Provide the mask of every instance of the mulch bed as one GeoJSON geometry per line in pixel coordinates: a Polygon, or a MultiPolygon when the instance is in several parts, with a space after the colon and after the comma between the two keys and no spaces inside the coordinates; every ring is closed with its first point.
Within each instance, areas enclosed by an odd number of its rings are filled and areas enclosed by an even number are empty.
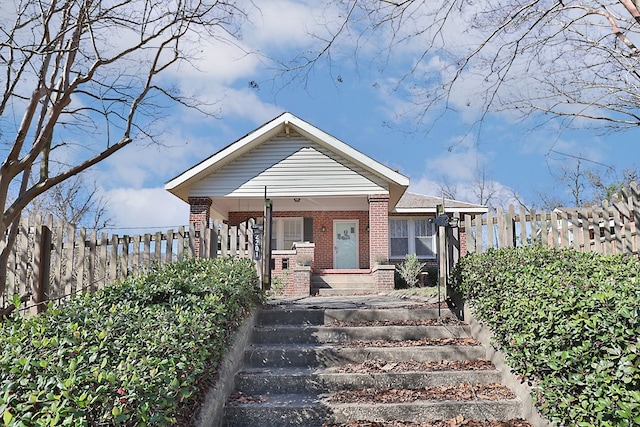
{"type": "Polygon", "coordinates": [[[387,389],[369,388],[353,390],[342,390],[328,397],[328,401],[332,403],[377,403],[381,404],[400,403],[409,403],[424,400],[454,400],[458,401],[481,400],[508,400],[516,398],[515,394],[507,387],[499,383],[473,385],[468,383],[462,383],[456,386],[429,387],[418,389],[399,389],[393,388],[387,389]]]}
{"type": "Polygon", "coordinates": [[[353,421],[348,423],[334,424],[323,424],[323,427],[533,427],[530,423],[521,419],[516,419],[504,421],[488,421],[466,420],[461,416],[452,419],[422,422],[418,422],[420,423],[395,420],[383,421],[353,421]]]}
{"type": "Polygon", "coordinates": [[[411,360],[409,361],[388,361],[375,359],[356,364],[351,364],[330,368],[330,372],[345,373],[362,373],[369,374],[373,373],[402,372],[419,372],[450,371],[467,371],[490,370],[496,369],[493,363],[487,360],[456,360],[426,361],[420,362],[411,360]]]}
{"type": "Polygon", "coordinates": [[[396,341],[378,340],[361,340],[351,341],[342,345],[344,346],[357,348],[370,347],[409,347],[432,346],[477,346],[481,344],[478,341],[472,338],[425,338],[417,340],[400,340],[396,341]]]}
{"type": "Polygon", "coordinates": [[[325,325],[325,326],[336,327],[375,327],[384,326],[382,327],[391,326],[428,326],[451,325],[466,325],[468,324],[456,318],[448,317],[443,317],[439,322],[438,319],[403,320],[383,320],[369,321],[371,320],[343,321],[335,320],[325,325]]]}

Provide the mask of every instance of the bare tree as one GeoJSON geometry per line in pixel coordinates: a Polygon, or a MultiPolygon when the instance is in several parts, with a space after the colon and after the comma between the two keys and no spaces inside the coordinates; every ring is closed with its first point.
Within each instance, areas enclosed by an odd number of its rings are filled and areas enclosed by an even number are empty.
{"type": "Polygon", "coordinates": [[[0,167],[0,205],[2,209],[0,236],[9,236],[0,240],[0,292],[4,291],[7,255],[13,243],[22,211],[36,197],[114,154],[135,140],[156,141],[156,123],[164,109],[175,103],[204,111],[205,105],[181,95],[164,76],[181,66],[194,68],[192,62],[200,54],[199,43],[205,40],[222,39],[232,44],[245,14],[233,1],[203,0],[178,0],[172,1],[140,0],[115,1],[101,0],[24,0],[0,4],[0,82],[3,92],[0,98],[0,148],[6,156],[0,167]]]}
{"type": "Polygon", "coordinates": [[[587,178],[589,184],[593,189],[595,204],[601,204],[604,200],[611,202],[615,196],[621,196],[623,188],[629,187],[631,183],[640,181],[640,170],[629,168],[618,171],[610,168],[599,173],[596,171],[588,171],[587,178]]]}
{"type": "Polygon", "coordinates": [[[27,215],[43,215],[51,214],[55,219],[94,230],[99,230],[113,226],[113,220],[108,211],[108,199],[102,196],[95,181],[87,185],[81,173],[55,186],[32,201],[24,210],[27,215]]]}
{"type": "Polygon", "coordinates": [[[550,172],[556,183],[552,190],[537,193],[543,208],[552,210],[562,206],[580,207],[592,205],[592,195],[590,191],[589,183],[588,179],[591,174],[595,174],[595,172],[584,167],[582,157],[576,157],[575,162],[569,163],[564,162],[554,168],[550,168],[550,172]]]}
{"type": "Polygon", "coordinates": [[[609,166],[594,162],[588,163],[581,155],[576,155],[571,158],[572,162],[567,162],[566,158],[559,164],[550,165],[550,172],[556,183],[554,187],[537,193],[541,208],[554,209],[560,207],[581,207],[600,206],[604,200],[611,202],[615,196],[619,196],[623,188],[629,186],[631,182],[637,181],[640,176],[640,169],[625,169],[618,171],[609,166]]]}
{"type": "MultiPolygon", "coordinates": [[[[322,57],[331,61],[345,45],[357,49],[382,43],[381,51],[374,55],[384,63],[386,58],[392,58],[395,50],[410,51],[415,59],[398,80],[398,88],[413,98],[415,105],[409,114],[417,113],[418,121],[432,122],[435,115],[451,110],[475,109],[479,112],[478,123],[490,112],[505,111],[520,113],[523,119],[538,111],[542,118],[560,118],[566,127],[591,125],[616,130],[640,126],[640,75],[639,71],[640,2],[633,0],[526,0],[437,0],[433,1],[415,0],[334,0],[330,6],[343,9],[329,16],[340,16],[326,25],[327,33],[318,35],[325,43],[323,50],[313,55],[298,56],[288,71],[295,76],[305,75],[322,57]]],[[[395,61],[388,59],[386,63],[396,65],[395,61]]]]}

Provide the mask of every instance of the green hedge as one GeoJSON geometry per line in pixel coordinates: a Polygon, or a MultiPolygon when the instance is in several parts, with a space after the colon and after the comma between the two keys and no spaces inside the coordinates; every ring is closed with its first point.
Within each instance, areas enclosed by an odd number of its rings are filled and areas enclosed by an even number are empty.
{"type": "Polygon", "coordinates": [[[0,426],[50,426],[59,425],[82,426],[105,426],[186,425],[196,412],[206,390],[214,381],[216,368],[223,356],[231,335],[253,306],[261,302],[263,298],[252,261],[225,258],[162,265],[152,271],[95,293],[79,296],[58,309],[50,309],[43,315],[27,319],[15,317],[0,325],[0,426]]]}
{"type": "Polygon", "coordinates": [[[463,296],[473,307],[474,315],[489,326],[494,334],[494,345],[502,351],[516,374],[533,385],[539,409],[550,420],[564,426],[640,426],[640,263],[631,257],[619,256],[608,257],[596,254],[534,246],[522,248],[494,250],[482,255],[470,255],[462,259],[454,273],[454,282],[463,296]]]}

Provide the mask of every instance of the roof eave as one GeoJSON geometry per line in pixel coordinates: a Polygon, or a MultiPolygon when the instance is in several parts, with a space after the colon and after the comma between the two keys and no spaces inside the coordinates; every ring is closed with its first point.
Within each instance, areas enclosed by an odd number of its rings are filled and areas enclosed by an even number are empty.
{"type": "Polygon", "coordinates": [[[390,208],[396,204],[409,186],[409,178],[374,160],[327,133],[309,124],[290,113],[286,112],[265,124],[172,179],[165,184],[165,189],[183,200],[188,201],[188,189],[190,185],[210,173],[213,168],[217,168],[227,163],[249,151],[258,145],[282,132],[289,132],[289,126],[293,126],[298,133],[317,143],[341,154],[360,166],[389,183],[390,208]]]}
{"type": "MultiPolygon", "coordinates": [[[[432,207],[424,207],[404,208],[400,208],[396,207],[393,211],[393,213],[402,214],[426,214],[424,213],[432,214],[436,214],[436,206],[432,207]]],[[[478,214],[483,214],[488,212],[488,208],[474,208],[454,207],[445,207],[445,213],[455,213],[478,214]]]]}

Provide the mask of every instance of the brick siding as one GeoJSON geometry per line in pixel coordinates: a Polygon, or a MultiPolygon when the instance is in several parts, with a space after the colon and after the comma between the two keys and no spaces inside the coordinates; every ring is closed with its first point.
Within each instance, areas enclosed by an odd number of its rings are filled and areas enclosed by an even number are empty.
{"type": "Polygon", "coordinates": [[[387,259],[389,255],[389,238],[388,240],[389,213],[388,209],[389,203],[389,195],[375,195],[369,197],[369,222],[370,230],[369,253],[369,264],[373,265],[376,258],[382,258],[387,259]]]}
{"type": "MultiPolygon", "coordinates": [[[[189,197],[188,199],[190,206],[190,212],[189,221],[190,227],[193,226],[195,230],[199,230],[201,223],[209,224],[210,218],[210,209],[213,201],[208,197],[189,197]]],[[[199,253],[200,245],[199,238],[195,238],[195,254],[196,258],[199,257],[199,253]]]]}
{"type": "MultiPolygon", "coordinates": [[[[370,251],[369,232],[366,230],[369,225],[369,212],[365,211],[284,211],[280,212],[274,212],[273,218],[296,217],[313,218],[313,241],[315,245],[314,269],[329,269],[333,268],[333,220],[358,220],[359,228],[358,232],[359,238],[359,268],[364,269],[370,269],[370,251]],[[327,231],[322,231],[323,225],[327,231]]],[[[229,225],[236,225],[250,218],[257,218],[262,216],[263,212],[229,212],[229,225]]],[[[384,232],[389,229],[386,222],[384,232]]],[[[384,247],[388,249],[388,245],[385,240],[384,247]]]]}

